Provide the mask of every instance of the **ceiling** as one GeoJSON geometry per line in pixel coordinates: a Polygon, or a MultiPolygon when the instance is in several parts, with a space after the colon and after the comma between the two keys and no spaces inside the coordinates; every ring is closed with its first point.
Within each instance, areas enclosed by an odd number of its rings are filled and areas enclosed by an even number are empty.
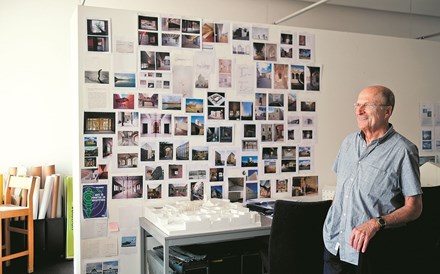
{"type": "MultiPolygon", "coordinates": [[[[356,8],[363,8],[367,9],[401,13],[414,14],[427,16],[431,16],[440,17],[440,0],[330,0],[324,4],[334,5],[338,5],[356,8]]],[[[303,0],[309,2],[318,2],[318,0],[303,0]]]]}

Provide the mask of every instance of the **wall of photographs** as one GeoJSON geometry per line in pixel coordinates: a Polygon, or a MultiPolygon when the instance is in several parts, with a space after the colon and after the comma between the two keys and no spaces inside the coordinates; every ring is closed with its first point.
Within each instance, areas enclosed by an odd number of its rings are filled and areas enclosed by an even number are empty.
{"type": "Polygon", "coordinates": [[[315,33],[251,23],[206,21],[200,18],[120,11],[107,13],[103,10],[95,11],[92,16],[79,17],[79,73],[81,129],[80,137],[81,199],[81,236],[83,272],[95,268],[117,267],[123,273],[135,273],[136,262],[138,217],[143,215],[142,205],[181,200],[200,200],[205,198],[223,198],[242,203],[254,198],[269,198],[274,199],[298,196],[318,195],[319,181],[314,169],[315,147],[317,140],[317,99],[321,94],[322,64],[315,64],[315,33]],[[106,246],[104,251],[96,252],[95,246],[106,246]],[[124,272],[123,260],[130,272],[124,272]]]}
{"type": "Polygon", "coordinates": [[[168,201],[200,199],[206,195],[241,202],[254,198],[314,198],[325,186],[334,184],[335,178],[331,168],[341,142],[347,133],[357,130],[352,106],[360,89],[369,84],[382,84],[390,87],[396,94],[396,108],[391,119],[395,128],[414,143],[420,143],[420,102],[439,102],[435,76],[439,69],[440,59],[438,43],[416,40],[317,30],[305,30],[292,27],[216,20],[175,15],[85,7],[78,7],[78,41],[79,157],[77,198],[81,204],[77,219],[80,224],[80,243],[75,242],[75,252],[80,249],[82,273],[89,269],[118,269],[119,273],[140,273],[138,217],[144,215],[144,205],[160,205],[168,201]]]}

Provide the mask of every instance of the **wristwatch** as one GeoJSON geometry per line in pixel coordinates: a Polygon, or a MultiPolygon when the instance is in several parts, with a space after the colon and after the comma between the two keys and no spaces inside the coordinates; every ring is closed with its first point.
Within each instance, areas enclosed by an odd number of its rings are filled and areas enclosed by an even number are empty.
{"type": "Polygon", "coordinates": [[[380,226],[380,230],[383,230],[385,228],[386,224],[385,218],[384,220],[382,217],[377,217],[376,219],[378,223],[380,226]]]}

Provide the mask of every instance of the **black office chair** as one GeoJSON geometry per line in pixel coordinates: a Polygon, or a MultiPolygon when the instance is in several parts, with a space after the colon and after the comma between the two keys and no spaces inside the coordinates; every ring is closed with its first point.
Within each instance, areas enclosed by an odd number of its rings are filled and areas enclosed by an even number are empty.
{"type": "Polygon", "coordinates": [[[277,200],[275,203],[273,219],[271,229],[271,234],[269,239],[268,258],[266,264],[270,274],[313,274],[317,273],[321,274],[323,270],[323,253],[324,247],[322,233],[323,226],[326,215],[332,202],[331,200],[307,202],[281,200],[277,200]]]}
{"type": "Polygon", "coordinates": [[[369,274],[384,273],[391,274],[438,273],[440,266],[440,186],[433,187],[423,187],[423,210],[421,216],[416,220],[407,224],[406,226],[394,229],[386,229],[377,233],[371,241],[365,253],[360,253],[358,274],[369,274]]]}

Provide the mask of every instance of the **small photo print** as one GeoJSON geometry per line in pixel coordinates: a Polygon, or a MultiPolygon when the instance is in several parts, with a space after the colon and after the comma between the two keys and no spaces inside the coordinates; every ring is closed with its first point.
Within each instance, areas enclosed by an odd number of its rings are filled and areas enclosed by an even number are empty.
{"type": "Polygon", "coordinates": [[[192,160],[195,161],[207,161],[209,158],[209,154],[208,147],[206,146],[201,147],[201,146],[199,147],[193,147],[191,150],[192,156],[192,160]]]}
{"type": "Polygon", "coordinates": [[[210,168],[210,182],[219,182],[224,180],[224,168],[210,168]]]}
{"type": "Polygon", "coordinates": [[[165,95],[167,96],[162,96],[162,109],[165,110],[181,110],[182,106],[182,97],[177,95],[165,95]]]}
{"type": "Polygon", "coordinates": [[[225,106],[225,100],[226,102],[225,93],[223,92],[208,92],[207,95],[208,102],[208,106],[225,106]]]}
{"type": "Polygon", "coordinates": [[[233,127],[231,126],[224,126],[220,127],[220,142],[227,143],[232,143],[233,135],[233,127]]]}
{"type": "Polygon", "coordinates": [[[311,157],[311,147],[309,146],[299,146],[298,149],[298,157],[311,157]]]}
{"type": "Polygon", "coordinates": [[[239,25],[233,24],[232,29],[233,27],[232,34],[232,39],[235,40],[244,40],[248,41],[249,40],[250,32],[250,26],[244,25],[239,25]]]}
{"type": "Polygon", "coordinates": [[[247,175],[246,180],[249,181],[257,181],[258,177],[258,169],[248,169],[247,171],[247,175]]]}
{"type": "Polygon", "coordinates": [[[145,180],[147,181],[151,181],[164,180],[164,170],[162,166],[160,165],[148,165],[146,166],[145,167],[145,180]]]}
{"type": "Polygon", "coordinates": [[[137,131],[118,131],[118,146],[138,146],[139,132],[137,131]]]}
{"type": "Polygon", "coordinates": [[[309,91],[320,91],[320,87],[321,71],[320,67],[316,66],[307,66],[306,77],[306,90],[309,91]]]}
{"type": "Polygon", "coordinates": [[[138,93],[138,108],[158,108],[159,96],[157,93],[152,94],[142,93],[138,93]]]}
{"type": "Polygon", "coordinates": [[[203,99],[193,98],[186,98],[185,100],[186,112],[189,113],[203,113],[203,107],[204,101],[203,99]]]}
{"type": "Polygon", "coordinates": [[[170,164],[168,168],[168,178],[171,179],[182,179],[183,177],[183,165],[177,164],[170,164]]]}
{"type": "Polygon", "coordinates": [[[112,199],[122,199],[143,198],[143,183],[142,176],[112,176],[112,199]]]}
{"type": "Polygon", "coordinates": [[[182,48],[189,48],[200,49],[201,47],[200,39],[200,35],[184,34],[182,36],[182,48]]]}
{"type": "Polygon", "coordinates": [[[202,42],[205,43],[213,43],[214,41],[215,32],[214,27],[214,23],[210,22],[204,22],[202,28],[202,42]]]}
{"type": "Polygon", "coordinates": [[[131,128],[138,127],[139,125],[139,112],[125,111],[121,111],[119,112],[118,113],[118,126],[121,128],[131,128]]]}
{"type": "Polygon", "coordinates": [[[138,153],[118,153],[117,156],[118,164],[118,168],[137,168],[138,157],[138,153]]]}
{"type": "Polygon", "coordinates": [[[260,191],[260,198],[270,198],[271,196],[271,184],[270,180],[261,180],[259,181],[260,191]]]}
{"type": "Polygon", "coordinates": [[[204,129],[205,125],[204,116],[191,116],[191,135],[204,135],[204,129]]]}
{"type": "Polygon", "coordinates": [[[268,106],[277,107],[283,107],[284,105],[284,94],[278,93],[269,93],[268,96],[268,106]]]}
{"type": "Polygon", "coordinates": [[[265,107],[256,107],[255,110],[255,120],[266,120],[267,112],[267,108],[265,107]]]}
{"type": "Polygon", "coordinates": [[[269,28],[265,27],[261,27],[253,26],[252,29],[252,38],[255,40],[265,40],[265,41],[269,40],[269,28]]]}
{"type": "Polygon", "coordinates": [[[223,197],[223,186],[221,185],[213,185],[215,186],[211,186],[211,198],[215,198],[222,199],[223,197]]]}
{"type": "Polygon", "coordinates": [[[208,120],[224,120],[225,118],[225,108],[223,107],[209,107],[208,105],[208,120]]]}
{"type": "Polygon", "coordinates": [[[298,166],[299,170],[300,171],[310,171],[311,169],[311,160],[309,159],[299,159],[299,165],[298,163],[299,167],[298,166]]]}
{"type": "Polygon", "coordinates": [[[127,247],[135,247],[136,245],[136,236],[122,236],[121,239],[121,246],[122,248],[127,247]]]}
{"type": "Polygon", "coordinates": [[[176,160],[178,161],[182,161],[189,160],[189,150],[190,152],[189,145],[189,141],[184,141],[180,144],[176,144],[176,160]]]}
{"type": "Polygon", "coordinates": [[[162,17],[162,31],[175,32],[180,32],[181,28],[181,19],[179,18],[166,17],[162,17]]]}
{"type": "Polygon", "coordinates": [[[209,142],[219,142],[220,140],[220,128],[218,127],[207,127],[206,134],[206,141],[209,142]]]}
{"type": "Polygon", "coordinates": [[[97,70],[99,71],[85,71],[84,75],[85,83],[88,84],[109,84],[109,71],[104,71],[101,69],[97,70]]]}
{"type": "Polygon", "coordinates": [[[301,101],[300,104],[301,111],[306,112],[315,112],[316,110],[316,102],[314,101],[301,101]]]}
{"type": "Polygon", "coordinates": [[[287,192],[288,190],[288,180],[286,179],[277,179],[276,182],[276,192],[278,193],[287,192]]]}
{"type": "Polygon", "coordinates": [[[290,68],[291,74],[291,89],[294,90],[304,90],[305,84],[305,69],[303,65],[291,65],[291,70],[290,68]]]}
{"type": "Polygon", "coordinates": [[[243,127],[243,137],[246,138],[255,138],[256,136],[256,124],[244,124],[243,127]]]}
{"type": "Polygon", "coordinates": [[[188,185],[184,183],[179,183],[181,184],[169,184],[168,195],[170,197],[187,197],[188,195],[188,185]]]}
{"type": "Polygon", "coordinates": [[[293,37],[294,37],[292,33],[281,33],[280,36],[280,44],[288,45],[292,45],[293,43],[293,37]]]}
{"type": "Polygon", "coordinates": [[[240,120],[241,108],[241,103],[237,101],[229,101],[229,120],[240,120]]]}
{"type": "Polygon", "coordinates": [[[250,156],[242,156],[241,159],[241,167],[257,167],[258,165],[258,157],[257,155],[254,155],[250,156]]]}
{"type": "Polygon", "coordinates": [[[263,160],[274,159],[278,159],[278,147],[263,147],[262,152],[262,158],[263,160]]]}
{"type": "Polygon", "coordinates": [[[136,80],[135,73],[115,73],[114,76],[114,83],[115,87],[127,87],[132,88],[136,87],[136,80]]]}
{"type": "Polygon", "coordinates": [[[298,55],[298,59],[302,61],[310,61],[311,59],[311,49],[305,48],[299,48],[298,51],[299,51],[298,55]]]}
{"type": "Polygon", "coordinates": [[[258,149],[258,141],[256,140],[242,140],[242,151],[257,151],[258,149]]]}
{"type": "Polygon", "coordinates": [[[158,34],[157,32],[147,31],[138,31],[138,44],[142,46],[158,46],[158,41],[159,39],[158,34]]]}
{"type": "Polygon", "coordinates": [[[103,137],[102,140],[102,152],[103,158],[107,158],[111,156],[113,152],[113,138],[109,137],[103,137]]]}
{"type": "Polygon", "coordinates": [[[273,125],[274,124],[260,124],[261,130],[260,129],[261,135],[261,141],[264,142],[272,142],[274,139],[273,130],[274,132],[273,125]]]}
{"type": "Polygon", "coordinates": [[[109,38],[107,37],[92,36],[88,36],[88,51],[105,52],[109,52],[109,38]]]}
{"type": "Polygon", "coordinates": [[[255,106],[259,107],[266,106],[267,94],[265,93],[255,93],[255,106]]]}
{"type": "Polygon", "coordinates": [[[253,102],[241,102],[240,115],[240,120],[244,120],[242,121],[249,120],[253,120],[253,102]]]}
{"type": "Polygon", "coordinates": [[[155,184],[148,184],[147,187],[147,199],[158,199],[162,198],[162,186],[160,183],[159,185],[155,184]]]}
{"type": "Polygon", "coordinates": [[[257,68],[256,77],[256,84],[257,88],[271,89],[272,87],[272,63],[257,62],[256,64],[257,68]]]}
{"type": "Polygon", "coordinates": [[[161,42],[163,43],[160,45],[164,46],[175,47],[180,47],[181,39],[181,34],[171,33],[162,33],[161,42]]]}
{"type": "Polygon", "coordinates": [[[116,109],[134,109],[134,94],[113,94],[113,108],[116,109]]]}
{"type": "Polygon", "coordinates": [[[173,160],[173,158],[174,144],[171,142],[160,142],[159,145],[159,160],[173,160]]]}
{"type": "Polygon", "coordinates": [[[264,160],[264,173],[266,174],[270,174],[277,173],[276,160],[264,160]]]}
{"type": "Polygon", "coordinates": [[[182,33],[200,34],[201,32],[201,22],[200,20],[196,20],[182,19],[182,33]]]}
{"type": "Polygon", "coordinates": [[[84,146],[87,147],[96,147],[97,145],[97,137],[92,137],[94,136],[88,137],[90,136],[85,136],[84,139],[84,146]]]}
{"type": "Polygon", "coordinates": [[[102,264],[103,273],[119,273],[119,261],[117,260],[113,260],[115,261],[104,261],[102,264]]]}
{"type": "Polygon", "coordinates": [[[191,201],[198,200],[203,200],[204,196],[204,186],[203,182],[191,182],[191,194],[190,199],[191,201]]]}
{"type": "Polygon", "coordinates": [[[184,116],[175,116],[174,119],[174,135],[177,136],[187,136],[188,134],[188,117],[184,116]]]}
{"type": "Polygon", "coordinates": [[[159,25],[158,21],[158,17],[149,16],[145,16],[139,15],[138,18],[138,29],[157,31],[158,31],[158,27],[159,25]]]}
{"type": "Polygon", "coordinates": [[[253,183],[246,183],[246,186],[245,191],[246,189],[245,197],[246,201],[249,200],[258,198],[258,184],[255,182],[251,182],[253,183]]]}
{"type": "Polygon", "coordinates": [[[291,92],[287,95],[288,97],[288,111],[293,112],[297,111],[297,96],[296,92],[291,92]]]}
{"type": "Polygon", "coordinates": [[[115,112],[84,112],[84,134],[115,134],[115,112]]]}
{"type": "Polygon", "coordinates": [[[189,167],[188,168],[188,179],[190,180],[207,179],[207,170],[203,168],[198,168],[198,166],[191,166],[189,167]]]}
{"type": "Polygon", "coordinates": [[[90,19],[88,19],[87,22],[87,34],[90,35],[105,35],[103,36],[109,35],[109,24],[108,20],[90,19]]]}

